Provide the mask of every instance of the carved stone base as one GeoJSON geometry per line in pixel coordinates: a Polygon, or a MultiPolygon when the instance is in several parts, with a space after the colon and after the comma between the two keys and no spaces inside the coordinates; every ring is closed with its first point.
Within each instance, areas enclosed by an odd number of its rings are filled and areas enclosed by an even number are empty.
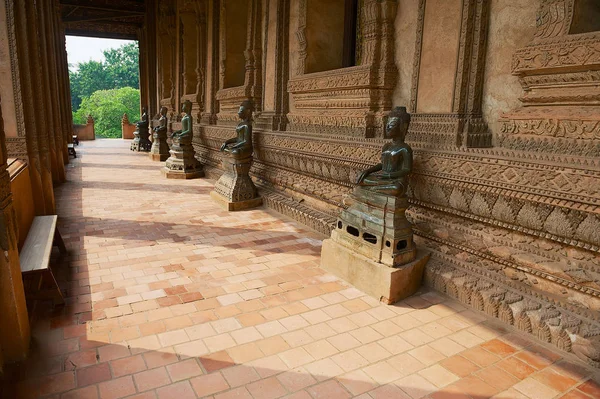
{"type": "Polygon", "coordinates": [[[243,210],[250,209],[261,206],[263,202],[261,197],[254,198],[250,200],[233,202],[229,201],[225,197],[214,191],[211,191],[210,194],[211,197],[219,206],[228,211],[239,211],[243,210]]]}
{"type": "Polygon", "coordinates": [[[149,158],[153,161],[162,162],[166,161],[169,157],[169,154],[162,154],[149,152],[149,158]]]}
{"type": "Polygon", "coordinates": [[[385,195],[357,187],[351,197],[352,205],[341,213],[331,237],[336,241],[373,260],[389,267],[394,267],[411,262],[416,258],[416,248],[413,241],[412,227],[406,218],[405,213],[408,203],[407,198],[399,198],[385,195]]]}
{"type": "Polygon", "coordinates": [[[134,138],[131,143],[130,146],[130,150],[139,152],[140,150],[140,139],[139,132],[135,131],[134,134],[134,138]]]}
{"type": "Polygon", "coordinates": [[[431,255],[423,251],[419,251],[414,261],[396,268],[392,268],[372,260],[336,242],[332,239],[325,239],[323,243],[321,257],[321,267],[351,284],[358,289],[386,304],[392,304],[414,294],[421,286],[425,266],[431,255]]]}
{"type": "Polygon", "coordinates": [[[177,140],[174,143],[172,148],[169,152],[170,156],[166,161],[165,166],[162,170],[162,173],[165,177],[175,179],[191,179],[205,176],[204,175],[203,167],[200,162],[195,158],[195,153],[191,143],[182,143],[177,140]]]}
{"type": "Polygon", "coordinates": [[[249,175],[249,173],[252,163],[252,157],[241,159],[236,159],[228,155],[224,155],[222,159],[222,164],[225,172],[218,180],[215,184],[215,188],[214,193],[220,197],[212,197],[217,198],[222,197],[224,201],[229,204],[242,204],[238,206],[232,205],[227,206],[227,210],[238,210],[258,206],[262,204],[262,199],[258,196],[258,192],[249,175]]]}
{"type": "Polygon", "coordinates": [[[204,172],[201,168],[196,170],[183,171],[179,170],[172,170],[165,167],[161,170],[161,174],[167,178],[174,179],[192,179],[204,177],[204,172]]]}
{"type": "Polygon", "coordinates": [[[165,134],[153,133],[153,140],[149,156],[151,160],[163,162],[167,160],[170,156],[169,151],[169,147],[167,143],[167,135],[165,134]]]}

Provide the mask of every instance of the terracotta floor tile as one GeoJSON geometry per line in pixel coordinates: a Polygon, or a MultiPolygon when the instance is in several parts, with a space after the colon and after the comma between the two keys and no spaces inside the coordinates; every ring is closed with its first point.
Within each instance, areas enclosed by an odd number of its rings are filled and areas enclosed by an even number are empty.
{"type": "Polygon", "coordinates": [[[389,363],[385,361],[382,361],[363,368],[362,370],[370,377],[379,384],[385,384],[403,377],[402,373],[395,368],[389,363]]]}
{"type": "Polygon", "coordinates": [[[387,385],[381,386],[377,388],[370,392],[369,391],[369,396],[375,399],[408,399],[412,398],[408,395],[398,387],[394,385],[389,384],[387,385]]]}
{"type": "Polygon", "coordinates": [[[194,378],[190,380],[190,382],[197,396],[204,397],[229,389],[229,386],[223,376],[219,373],[213,373],[211,374],[205,375],[194,378]]]}
{"type": "Polygon", "coordinates": [[[244,364],[260,358],[264,356],[263,353],[255,342],[246,344],[227,349],[227,352],[234,361],[239,364],[244,364]]]}
{"type": "Polygon", "coordinates": [[[350,393],[338,382],[334,380],[330,380],[313,386],[306,389],[314,399],[328,399],[333,398],[342,399],[351,397],[350,393]]]}
{"type": "Polygon", "coordinates": [[[193,389],[188,381],[183,381],[176,383],[157,389],[156,391],[159,399],[197,399],[193,389]]]}
{"type": "Polygon", "coordinates": [[[474,374],[488,384],[501,390],[506,390],[508,389],[520,381],[520,380],[511,374],[494,365],[484,369],[474,374]]]}
{"type": "Polygon", "coordinates": [[[314,376],[317,381],[321,381],[332,378],[336,377],[344,373],[345,371],[337,365],[334,361],[329,358],[325,358],[306,365],[304,367],[310,374],[314,376]]]}
{"type": "Polygon", "coordinates": [[[534,372],[535,372],[535,369],[526,363],[522,361],[515,357],[511,357],[498,362],[496,365],[500,368],[516,377],[521,380],[525,378],[534,372]]]}
{"type": "Polygon", "coordinates": [[[358,369],[364,367],[370,363],[363,357],[354,350],[350,350],[342,353],[337,354],[332,356],[332,360],[338,364],[342,369],[347,372],[358,369]]]}
{"type": "MultiPolygon", "coordinates": [[[[56,374],[41,378],[37,383],[37,387],[39,388],[39,392],[41,396],[59,393],[67,391],[75,388],[75,377],[73,372],[64,372],[62,373],[56,374]]],[[[30,384],[33,382],[29,382],[30,384]]]]}
{"type": "Polygon", "coordinates": [[[301,348],[293,348],[295,349],[290,349],[279,354],[279,356],[288,366],[288,367],[292,369],[314,361],[314,359],[305,349],[301,348]]]}
{"type": "Polygon", "coordinates": [[[421,376],[417,374],[412,374],[401,379],[395,382],[395,385],[401,389],[405,394],[414,399],[422,398],[437,390],[436,386],[431,383],[421,376]]]}
{"type": "Polygon", "coordinates": [[[114,377],[120,377],[126,375],[133,374],[141,371],[146,370],[146,363],[145,363],[142,355],[138,355],[130,357],[111,361],[110,363],[112,371],[114,377]]]}
{"type": "Polygon", "coordinates": [[[60,399],[98,399],[98,389],[96,385],[70,391],[62,395],[60,399]]]}
{"type": "Polygon", "coordinates": [[[167,372],[164,367],[154,369],[138,373],[133,376],[136,385],[140,391],[144,391],[152,389],[166,385],[170,383],[171,381],[167,372]]]}
{"type": "Polygon", "coordinates": [[[276,376],[277,380],[290,392],[295,392],[305,388],[312,385],[316,383],[317,381],[313,376],[304,369],[300,368],[301,369],[290,370],[280,374],[276,376]]]}
{"type": "Polygon", "coordinates": [[[485,350],[480,347],[476,347],[467,350],[461,353],[463,357],[483,368],[491,365],[499,361],[500,359],[498,356],[485,350]]]}
{"type": "Polygon", "coordinates": [[[536,380],[532,378],[527,378],[514,386],[514,389],[526,395],[532,399],[548,399],[556,397],[559,393],[559,392],[536,380]]]}
{"type": "Polygon", "coordinates": [[[195,359],[189,359],[187,360],[169,365],[166,368],[169,375],[172,381],[174,382],[187,379],[198,376],[203,374],[202,370],[195,359]]]}
{"type": "Polygon", "coordinates": [[[532,377],[538,381],[562,393],[565,392],[577,384],[576,380],[564,375],[558,373],[548,368],[536,374],[532,377]]]}
{"type": "Polygon", "coordinates": [[[480,398],[478,397],[486,398],[491,397],[495,395],[500,392],[500,389],[493,387],[477,377],[473,376],[469,376],[460,380],[454,384],[451,385],[456,388],[458,392],[465,393],[473,397],[480,398]]]}
{"type": "Polygon", "coordinates": [[[131,376],[126,376],[101,383],[98,387],[100,394],[100,399],[118,399],[123,398],[132,395],[137,392],[131,376]]]}
{"type": "Polygon", "coordinates": [[[430,365],[438,362],[446,358],[446,357],[429,346],[425,345],[415,349],[408,351],[410,355],[416,358],[421,362],[426,365],[430,365]]]}
{"type": "Polygon", "coordinates": [[[362,370],[357,370],[341,375],[336,378],[352,395],[359,395],[366,392],[370,391],[378,386],[378,384],[362,370]]]}
{"type": "Polygon", "coordinates": [[[226,351],[220,351],[203,356],[198,359],[204,368],[209,374],[215,371],[220,370],[233,366],[235,363],[226,351]]]}
{"type": "Polygon", "coordinates": [[[288,371],[288,366],[276,355],[265,357],[260,357],[255,360],[248,362],[244,362],[250,366],[254,367],[255,371],[263,378],[267,378],[274,375],[284,371],[288,371]]]}
{"type": "Polygon", "coordinates": [[[526,363],[535,369],[540,370],[546,367],[551,364],[559,358],[549,351],[544,348],[534,347],[533,346],[520,352],[514,356],[526,363]]]}
{"type": "Polygon", "coordinates": [[[77,371],[77,383],[79,387],[96,384],[105,381],[112,379],[109,363],[100,363],[100,364],[85,368],[79,369],[77,371]]]}
{"type": "Polygon", "coordinates": [[[519,350],[504,342],[497,339],[495,339],[485,343],[481,345],[482,348],[492,353],[493,353],[502,358],[509,356],[517,352],[519,350]]]}
{"type": "Polygon", "coordinates": [[[577,389],[595,398],[600,397],[600,383],[590,379],[577,387],[577,389]]]}
{"type": "Polygon", "coordinates": [[[280,353],[290,348],[289,344],[280,336],[274,336],[269,338],[256,342],[260,350],[267,356],[274,354],[280,353]]]}
{"type": "Polygon", "coordinates": [[[247,389],[250,393],[254,399],[274,399],[282,397],[288,393],[281,383],[275,378],[273,377],[271,378],[262,379],[256,382],[250,384],[246,386],[247,389]]]}
{"type": "Polygon", "coordinates": [[[178,359],[177,355],[172,348],[170,351],[165,351],[165,347],[160,351],[151,351],[143,353],[142,355],[149,369],[150,369],[170,364],[177,362],[178,359]]]}
{"type": "Polygon", "coordinates": [[[256,381],[260,379],[260,377],[256,371],[252,367],[244,365],[238,365],[231,367],[227,368],[222,371],[223,376],[231,387],[236,387],[244,385],[256,381]]]}
{"type": "Polygon", "coordinates": [[[439,388],[444,387],[459,380],[458,376],[450,372],[445,368],[441,366],[436,364],[420,371],[417,373],[439,388]]]}

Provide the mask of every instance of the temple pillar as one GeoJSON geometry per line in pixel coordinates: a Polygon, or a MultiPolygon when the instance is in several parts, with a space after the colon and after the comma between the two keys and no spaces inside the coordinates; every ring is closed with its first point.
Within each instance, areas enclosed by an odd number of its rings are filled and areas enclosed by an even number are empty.
{"type": "Polygon", "coordinates": [[[58,72],[56,65],[56,50],[53,39],[52,24],[53,9],[50,5],[50,0],[43,0],[38,2],[37,13],[39,24],[41,51],[41,58],[46,66],[44,69],[43,79],[46,96],[48,123],[49,127],[48,132],[50,148],[53,153],[53,177],[55,182],[65,182],[65,172],[62,148],[62,130],[60,120],[60,116],[59,91],[57,81],[58,72]]]}
{"type": "MultiPolygon", "coordinates": [[[[41,122],[39,117],[36,113],[36,100],[35,80],[30,71],[35,63],[32,59],[33,43],[29,40],[28,27],[30,20],[27,14],[27,2],[15,2],[13,12],[15,23],[16,56],[18,60],[18,66],[17,75],[20,79],[23,113],[23,130],[25,134],[31,182],[36,215],[44,215],[50,213],[54,209],[53,204],[52,182],[47,151],[41,151],[41,147],[38,141],[42,135],[38,132],[41,122]],[[52,198],[47,201],[44,196],[48,195],[49,187],[52,198]]],[[[12,1],[6,4],[11,5],[12,1]]]]}
{"type": "Polygon", "coordinates": [[[30,335],[30,329],[17,246],[16,216],[13,206],[10,185],[10,178],[7,168],[7,158],[4,129],[4,124],[0,107],[0,247],[4,254],[0,258],[0,326],[0,346],[1,356],[6,361],[17,361],[25,358],[29,349],[30,335]]]}
{"type": "Polygon", "coordinates": [[[33,115],[28,116],[26,115],[26,119],[36,119],[40,122],[36,126],[38,151],[40,158],[42,176],[43,196],[45,204],[45,214],[55,214],[56,209],[53,189],[52,160],[54,156],[54,146],[49,134],[48,121],[50,120],[46,101],[36,101],[39,97],[40,91],[47,92],[48,88],[44,82],[42,68],[38,67],[44,64],[40,56],[40,49],[38,23],[36,13],[36,8],[34,2],[25,2],[25,11],[27,20],[25,25],[26,31],[26,39],[28,46],[28,56],[30,60],[29,69],[23,70],[22,77],[29,75],[32,77],[32,92],[23,99],[28,103],[23,108],[29,108],[33,115]]]}

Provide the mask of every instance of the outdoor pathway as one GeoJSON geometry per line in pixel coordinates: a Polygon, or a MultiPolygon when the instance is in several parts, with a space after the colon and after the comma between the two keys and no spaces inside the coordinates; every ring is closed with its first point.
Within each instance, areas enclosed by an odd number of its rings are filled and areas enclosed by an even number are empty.
{"type": "Polygon", "coordinates": [[[283,397],[291,399],[370,398],[484,398],[579,399],[600,398],[600,385],[590,379],[593,370],[499,326],[496,322],[434,292],[426,291],[394,306],[381,305],[318,267],[322,236],[268,209],[231,213],[220,210],[209,197],[214,181],[206,179],[185,181],[167,180],[160,175],[160,164],[149,160],[147,154],[129,152],[129,141],[99,140],[77,146],[78,158],[68,166],[68,182],[56,188],[60,230],[70,251],[69,258],[57,261],[59,279],[68,299],[67,307],[39,311],[33,326],[33,355],[18,371],[18,398],[111,399],[127,397],[140,399],[163,398],[266,399],[283,397]]]}

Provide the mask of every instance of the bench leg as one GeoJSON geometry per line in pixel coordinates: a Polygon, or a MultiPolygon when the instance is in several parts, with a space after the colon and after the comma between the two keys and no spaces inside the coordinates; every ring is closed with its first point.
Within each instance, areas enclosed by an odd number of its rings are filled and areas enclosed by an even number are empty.
{"type": "Polygon", "coordinates": [[[53,305],[63,305],[65,302],[62,293],[56,280],[50,268],[41,273],[38,281],[36,289],[29,291],[27,297],[32,300],[44,300],[53,299],[53,305]],[[51,286],[50,288],[41,287],[44,285],[48,286],[48,282],[51,286]],[[44,280],[46,280],[46,284],[43,284],[44,280]]]}
{"type": "Polygon", "coordinates": [[[66,254],[67,253],[67,249],[62,238],[62,237],[59,232],[58,228],[55,229],[54,238],[54,244],[58,246],[60,251],[62,254],[66,254]]]}

